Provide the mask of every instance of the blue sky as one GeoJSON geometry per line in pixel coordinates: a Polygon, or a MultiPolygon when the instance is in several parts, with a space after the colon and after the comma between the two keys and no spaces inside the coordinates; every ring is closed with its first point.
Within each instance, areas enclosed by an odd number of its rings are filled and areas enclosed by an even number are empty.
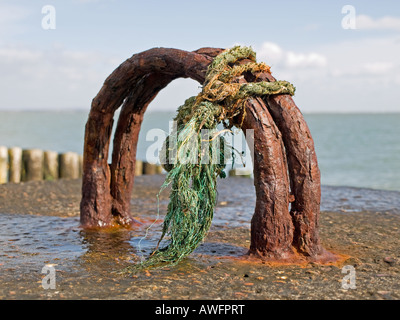
{"type": "MultiPolygon", "coordinates": [[[[230,47],[236,44],[249,45],[256,49],[258,59],[271,65],[273,74],[276,78],[292,82],[297,88],[295,100],[303,112],[400,112],[400,1],[250,1],[124,1],[120,0],[20,1],[0,0],[0,110],[37,109],[89,109],[91,100],[100,89],[105,78],[121,63],[133,54],[154,47],[173,47],[188,50],[194,50],[203,46],[230,47]],[[56,29],[44,30],[42,26],[42,7],[46,5],[52,5],[56,11],[56,29]],[[344,5],[351,5],[355,10],[356,29],[344,29],[341,24],[346,15],[341,11],[344,5]]],[[[150,110],[174,110],[188,97],[198,92],[199,86],[194,80],[176,80],[162,92],[152,104],[150,110]]]]}

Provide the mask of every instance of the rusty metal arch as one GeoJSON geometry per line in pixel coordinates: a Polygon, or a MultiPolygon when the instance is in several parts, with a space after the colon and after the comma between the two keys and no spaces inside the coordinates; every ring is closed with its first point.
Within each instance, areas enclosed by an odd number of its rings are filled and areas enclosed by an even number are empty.
{"type": "MultiPolygon", "coordinates": [[[[86,227],[105,227],[117,225],[129,226],[134,220],[130,214],[130,201],[133,185],[138,135],[146,108],[159,92],[173,80],[179,78],[191,78],[203,84],[208,64],[224,49],[204,48],[192,52],[167,48],[154,48],[134,55],[121,64],[105,81],[103,86],[93,101],[86,125],[85,132],[81,211],[81,226],[86,227]],[[111,166],[107,163],[114,113],[121,105],[121,110],[114,137],[111,166]]],[[[321,247],[318,232],[318,221],[320,206],[320,176],[313,141],[307,125],[301,113],[289,95],[279,95],[262,98],[249,99],[246,104],[246,115],[242,126],[242,130],[254,129],[254,182],[257,196],[255,212],[252,219],[250,252],[266,258],[277,259],[292,259],[300,256],[314,260],[329,259],[333,257],[321,247]]],[[[275,81],[270,73],[262,73],[256,76],[258,80],[275,81]]],[[[247,81],[243,76],[240,81],[247,81]]]]}

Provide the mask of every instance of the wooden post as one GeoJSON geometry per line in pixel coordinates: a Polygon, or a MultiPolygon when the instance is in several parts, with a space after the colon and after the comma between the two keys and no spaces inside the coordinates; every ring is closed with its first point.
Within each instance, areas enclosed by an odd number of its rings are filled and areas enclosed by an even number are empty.
{"type": "Polygon", "coordinates": [[[233,169],[229,170],[229,176],[232,177],[236,177],[251,178],[251,172],[250,170],[242,169],[242,170],[235,168],[237,169],[233,169]]]}
{"type": "Polygon", "coordinates": [[[143,161],[137,160],[136,159],[135,168],[135,176],[141,176],[143,173],[143,161]]]}
{"type": "Polygon", "coordinates": [[[8,179],[8,152],[7,147],[3,146],[0,146],[0,184],[2,184],[7,183],[8,179]]]}
{"type": "Polygon", "coordinates": [[[17,147],[13,147],[8,150],[9,162],[9,182],[16,183],[17,183],[21,182],[22,168],[22,148],[17,147]]]}
{"type": "Polygon", "coordinates": [[[163,167],[160,165],[156,165],[156,174],[162,174],[163,172],[163,167]]]}
{"type": "Polygon", "coordinates": [[[157,173],[157,168],[156,164],[153,164],[146,162],[143,165],[143,174],[148,175],[153,175],[157,173]]]}
{"type": "Polygon", "coordinates": [[[23,150],[22,155],[22,164],[23,162],[22,171],[22,181],[36,181],[43,180],[43,151],[39,149],[31,149],[29,150],[23,150]]]}
{"type": "Polygon", "coordinates": [[[83,168],[83,155],[79,155],[78,157],[79,165],[79,178],[82,178],[83,168]]]}
{"type": "Polygon", "coordinates": [[[59,177],[62,178],[71,179],[75,179],[79,178],[79,156],[77,153],[73,152],[67,152],[59,155],[59,177]]]}
{"type": "Polygon", "coordinates": [[[54,180],[58,179],[59,175],[59,170],[58,153],[54,151],[45,151],[44,154],[44,179],[47,180],[54,180]]]}

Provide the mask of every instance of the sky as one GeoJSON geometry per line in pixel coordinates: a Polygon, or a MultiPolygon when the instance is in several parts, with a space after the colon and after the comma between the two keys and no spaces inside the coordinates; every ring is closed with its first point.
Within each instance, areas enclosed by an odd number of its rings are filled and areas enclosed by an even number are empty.
{"type": "MultiPolygon", "coordinates": [[[[192,1],[54,0],[0,0],[0,110],[89,110],[91,101],[100,89],[106,77],[125,60],[134,54],[155,47],[166,47],[193,50],[203,47],[217,47],[228,48],[238,44],[252,47],[257,53],[257,59],[267,63],[276,79],[289,81],[296,86],[295,102],[303,112],[400,112],[400,1],[354,1],[350,0],[280,1],[222,1],[212,0],[192,1]]],[[[198,93],[200,89],[198,82],[188,79],[178,79],[165,88],[152,103],[148,110],[173,111],[189,97],[198,93]]]]}

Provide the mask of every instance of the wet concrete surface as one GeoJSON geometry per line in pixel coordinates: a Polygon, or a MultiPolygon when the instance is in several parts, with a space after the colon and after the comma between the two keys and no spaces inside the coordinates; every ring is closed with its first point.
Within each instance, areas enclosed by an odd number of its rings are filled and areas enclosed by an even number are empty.
{"type": "Polygon", "coordinates": [[[250,220],[254,209],[255,197],[252,180],[244,178],[231,178],[218,181],[218,204],[210,232],[202,245],[187,258],[176,266],[130,274],[119,274],[121,270],[145,258],[158,241],[163,217],[168,203],[168,191],[161,194],[158,215],[156,196],[164,176],[143,176],[137,177],[132,198],[132,214],[143,223],[134,230],[84,231],[79,226],[80,180],[62,180],[51,182],[34,182],[0,186],[0,274],[0,299],[400,299],[400,221],[398,193],[365,189],[324,187],[321,218],[321,238],[326,249],[336,253],[347,255],[348,259],[336,265],[273,265],[245,258],[250,240],[250,220]],[[355,289],[342,288],[342,282],[347,273],[341,273],[344,265],[355,267],[355,289]],[[41,273],[45,265],[55,270],[55,289],[44,289],[43,282],[48,273],[41,273]]]}

